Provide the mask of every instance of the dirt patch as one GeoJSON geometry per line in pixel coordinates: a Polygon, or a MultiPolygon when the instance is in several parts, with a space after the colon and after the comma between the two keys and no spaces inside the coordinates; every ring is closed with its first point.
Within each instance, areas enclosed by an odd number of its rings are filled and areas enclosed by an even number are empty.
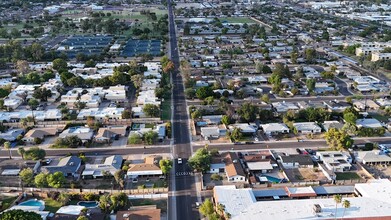
{"type": "Polygon", "coordinates": [[[310,181],[320,181],[326,179],[326,178],[322,172],[317,168],[296,168],[294,169],[285,169],[285,173],[286,173],[291,182],[310,181]]]}

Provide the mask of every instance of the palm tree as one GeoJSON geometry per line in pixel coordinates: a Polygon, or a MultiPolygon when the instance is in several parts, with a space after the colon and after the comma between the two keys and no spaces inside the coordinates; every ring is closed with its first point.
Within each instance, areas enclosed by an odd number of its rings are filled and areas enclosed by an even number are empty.
{"type": "Polygon", "coordinates": [[[23,147],[19,147],[18,149],[18,153],[21,155],[23,160],[24,160],[25,149],[23,147]]]}
{"type": "Polygon", "coordinates": [[[12,159],[11,147],[11,143],[8,141],[6,141],[6,143],[5,141],[3,145],[5,149],[9,150],[9,159],[12,159]]]}
{"type": "Polygon", "coordinates": [[[342,205],[344,208],[343,214],[341,218],[343,218],[345,214],[346,209],[350,208],[350,201],[348,200],[344,200],[342,203],[342,205]]]}
{"type": "Polygon", "coordinates": [[[340,195],[334,195],[333,197],[336,204],[335,209],[335,220],[337,217],[337,207],[340,202],[341,204],[342,198],[342,196],[340,195]]]}

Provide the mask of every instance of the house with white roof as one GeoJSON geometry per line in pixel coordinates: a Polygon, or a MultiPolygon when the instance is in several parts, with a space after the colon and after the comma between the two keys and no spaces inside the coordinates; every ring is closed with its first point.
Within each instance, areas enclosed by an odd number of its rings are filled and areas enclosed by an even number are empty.
{"type": "Polygon", "coordinates": [[[299,134],[300,133],[307,134],[311,133],[315,134],[317,133],[321,133],[321,128],[314,122],[304,122],[300,123],[293,123],[293,125],[299,134]]]}
{"type": "Polygon", "coordinates": [[[363,127],[366,128],[372,128],[374,129],[379,128],[383,128],[382,124],[377,119],[373,118],[366,118],[362,119],[357,119],[356,122],[356,126],[359,128],[363,127]]]}
{"type": "Polygon", "coordinates": [[[315,154],[319,159],[319,161],[323,162],[323,165],[325,165],[327,169],[333,172],[340,172],[349,171],[351,168],[352,159],[348,152],[330,151],[319,151],[315,154]]]}
{"type": "Polygon", "coordinates": [[[79,113],[76,119],[83,120],[87,119],[87,117],[91,116],[98,120],[111,119],[122,119],[122,113],[124,110],[124,108],[109,107],[105,108],[96,108],[82,109],[79,113]]]}
{"type": "Polygon", "coordinates": [[[59,134],[59,138],[65,138],[71,136],[76,136],[82,140],[84,142],[88,141],[92,139],[94,133],[92,129],[85,127],[71,127],[61,132],[63,133],[59,134]]]}
{"type": "Polygon", "coordinates": [[[390,157],[386,154],[378,150],[374,150],[372,151],[357,151],[356,154],[357,154],[356,157],[355,157],[358,162],[369,165],[382,165],[380,164],[386,165],[390,165],[391,163],[391,157],[390,157]]]}
{"type": "Polygon", "coordinates": [[[276,102],[272,103],[273,108],[275,109],[277,113],[282,113],[286,112],[290,110],[297,111],[300,109],[295,103],[291,102],[287,102],[283,101],[284,102],[276,102]]]}
{"type": "Polygon", "coordinates": [[[112,176],[119,170],[120,170],[122,166],[123,160],[122,156],[118,155],[114,155],[106,158],[105,159],[102,163],[91,164],[89,163],[85,164],[85,168],[82,174],[82,178],[84,179],[91,178],[100,178],[105,176],[105,174],[108,174],[112,176]]]}
{"type": "Polygon", "coordinates": [[[240,129],[242,133],[247,134],[251,134],[256,133],[256,132],[258,129],[256,125],[257,124],[247,123],[237,123],[235,124],[229,125],[228,127],[231,131],[235,129],[235,128],[239,128],[240,129]]]}
{"type": "Polygon", "coordinates": [[[285,124],[281,123],[270,123],[266,124],[261,124],[260,126],[265,134],[271,136],[269,135],[273,135],[289,133],[289,129],[285,124]]]}
{"type": "Polygon", "coordinates": [[[338,129],[336,130],[342,129],[343,125],[343,124],[338,121],[334,121],[336,120],[332,121],[324,121],[322,124],[323,129],[327,132],[329,129],[333,128],[338,129]]]}

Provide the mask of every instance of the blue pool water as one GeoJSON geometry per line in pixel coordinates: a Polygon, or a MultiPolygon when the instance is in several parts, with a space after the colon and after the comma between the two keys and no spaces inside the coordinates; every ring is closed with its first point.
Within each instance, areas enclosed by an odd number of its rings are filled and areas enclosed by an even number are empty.
{"type": "Polygon", "coordinates": [[[22,206],[39,206],[37,207],[41,206],[45,206],[44,205],[43,201],[39,200],[38,200],[32,199],[34,200],[29,200],[25,202],[20,203],[19,205],[22,206]]]}
{"type": "Polygon", "coordinates": [[[262,176],[267,178],[269,182],[276,183],[280,183],[282,180],[278,178],[266,175],[262,175],[262,176]]]}
{"type": "Polygon", "coordinates": [[[87,208],[94,208],[98,206],[98,202],[94,201],[81,201],[76,204],[82,206],[83,206],[87,208]]]}

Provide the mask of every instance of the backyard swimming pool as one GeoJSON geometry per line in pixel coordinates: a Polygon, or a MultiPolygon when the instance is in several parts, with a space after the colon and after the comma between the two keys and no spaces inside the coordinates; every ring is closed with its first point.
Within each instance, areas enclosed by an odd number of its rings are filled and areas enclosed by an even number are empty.
{"type": "Polygon", "coordinates": [[[77,205],[86,207],[87,208],[94,208],[98,207],[98,204],[100,204],[96,201],[81,201],[77,203],[77,205]]]}
{"type": "Polygon", "coordinates": [[[282,180],[278,178],[271,176],[266,175],[262,175],[262,176],[267,178],[269,182],[276,183],[280,183],[282,180]]]}
{"type": "Polygon", "coordinates": [[[33,208],[33,209],[37,209],[38,208],[40,211],[44,210],[45,206],[45,202],[41,200],[34,199],[30,199],[30,200],[23,202],[17,205],[18,206],[33,207],[37,207],[37,208],[33,208]]]}

